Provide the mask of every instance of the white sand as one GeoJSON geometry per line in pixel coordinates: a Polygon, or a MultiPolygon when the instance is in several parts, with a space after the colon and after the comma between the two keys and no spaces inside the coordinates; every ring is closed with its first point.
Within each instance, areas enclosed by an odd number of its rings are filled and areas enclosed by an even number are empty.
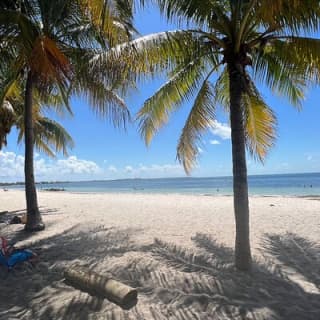
{"type": "MultiPolygon", "coordinates": [[[[316,199],[281,197],[254,197],[250,198],[251,232],[251,241],[255,262],[253,271],[250,275],[236,272],[232,266],[234,234],[233,198],[189,195],[121,194],[80,194],[61,192],[39,192],[39,201],[47,230],[31,236],[20,231],[24,226],[0,224],[0,234],[7,237],[21,246],[28,246],[39,251],[41,261],[33,270],[22,265],[0,282],[0,319],[185,319],[302,319],[320,320],[320,201],[316,199]],[[63,281],[62,270],[76,263],[86,266],[98,272],[111,274],[115,278],[139,289],[139,302],[133,309],[126,311],[108,301],[96,298],[66,285],[63,281]]],[[[0,191],[0,211],[7,210],[11,212],[25,209],[24,192],[10,190],[6,192],[0,191]]]]}

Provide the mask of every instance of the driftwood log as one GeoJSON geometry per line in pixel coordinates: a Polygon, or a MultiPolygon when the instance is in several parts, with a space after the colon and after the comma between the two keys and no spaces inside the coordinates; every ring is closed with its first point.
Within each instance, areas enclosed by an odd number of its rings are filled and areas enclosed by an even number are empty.
{"type": "Polygon", "coordinates": [[[137,290],[126,285],[118,281],[114,280],[109,277],[103,276],[90,270],[86,268],[80,267],[72,267],[64,271],[64,276],[67,282],[73,286],[77,288],[95,295],[106,298],[111,301],[123,307],[130,307],[135,305],[137,301],[137,290]]]}

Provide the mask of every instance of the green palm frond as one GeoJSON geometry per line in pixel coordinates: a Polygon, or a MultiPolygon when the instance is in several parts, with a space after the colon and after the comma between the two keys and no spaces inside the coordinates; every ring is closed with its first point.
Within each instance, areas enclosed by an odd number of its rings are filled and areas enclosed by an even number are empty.
{"type": "Polygon", "coordinates": [[[92,86],[90,88],[86,87],[78,88],[78,93],[85,97],[88,101],[89,105],[96,114],[103,119],[110,120],[115,127],[126,127],[126,123],[130,121],[130,113],[127,107],[125,102],[114,90],[106,88],[103,84],[99,83],[92,83],[92,86]]]}
{"type": "Polygon", "coordinates": [[[320,9],[318,0],[307,0],[309,1],[301,0],[281,0],[271,1],[265,0],[263,1],[256,1],[256,5],[254,9],[255,18],[268,28],[274,30],[280,30],[297,34],[303,30],[312,31],[319,30],[319,17],[320,9]]]}
{"type": "Polygon", "coordinates": [[[167,19],[180,23],[184,24],[186,23],[191,25],[196,24],[205,26],[214,27],[217,31],[222,30],[225,25],[225,23],[228,19],[227,14],[230,8],[230,2],[226,0],[221,1],[213,0],[154,0],[160,9],[163,15],[165,15],[167,19]]]}
{"type": "Polygon", "coordinates": [[[114,0],[110,1],[92,0],[81,0],[80,3],[84,13],[93,23],[99,33],[103,36],[101,39],[103,41],[107,40],[107,46],[111,47],[117,44],[130,40],[132,33],[137,33],[132,24],[133,16],[133,5],[132,1],[114,0]]]}
{"type": "Polygon", "coordinates": [[[115,75],[116,71],[112,75],[96,68],[89,67],[91,58],[94,56],[95,52],[91,51],[83,53],[83,50],[77,50],[74,52],[75,60],[78,64],[74,78],[70,90],[70,94],[80,95],[86,98],[91,108],[103,119],[108,119],[117,127],[125,127],[127,122],[130,121],[130,114],[124,100],[120,96],[121,90],[126,90],[124,75],[118,72],[118,77],[115,75]]]}
{"type": "Polygon", "coordinates": [[[301,68],[301,64],[295,64],[295,57],[289,58],[290,53],[286,54],[282,53],[280,49],[283,46],[280,46],[275,50],[266,51],[257,57],[254,64],[254,76],[269,87],[273,91],[275,91],[284,96],[287,97],[294,106],[301,107],[302,101],[304,97],[304,91],[308,84],[308,78],[306,72],[301,68]]]}
{"type": "Polygon", "coordinates": [[[146,101],[140,110],[137,115],[137,119],[139,119],[139,130],[147,145],[148,145],[154,135],[168,120],[170,114],[178,108],[186,101],[191,100],[197,89],[200,84],[201,79],[203,79],[203,61],[199,60],[199,61],[190,63],[176,73],[150,98],[146,101]]]}
{"type": "Polygon", "coordinates": [[[277,123],[275,115],[268,105],[263,100],[253,82],[251,80],[249,88],[242,98],[244,107],[244,114],[246,138],[246,144],[249,151],[253,157],[257,157],[262,163],[267,153],[274,143],[276,136],[276,125],[277,123]]]}
{"type": "Polygon", "coordinates": [[[39,92],[38,90],[34,90],[34,106],[39,109],[43,112],[48,111],[54,111],[59,117],[63,117],[67,115],[73,115],[73,112],[69,104],[69,94],[64,87],[60,87],[55,85],[54,86],[46,88],[45,92],[43,91],[39,92]]]}
{"type": "Polygon", "coordinates": [[[230,108],[230,94],[229,87],[230,89],[229,82],[229,77],[228,73],[227,68],[224,68],[222,72],[220,74],[214,85],[214,90],[215,94],[214,96],[215,100],[215,104],[219,105],[220,106],[227,112],[229,112],[230,108]]]}
{"type": "Polygon", "coordinates": [[[29,17],[24,14],[20,11],[10,10],[6,9],[2,9],[0,12],[0,25],[2,33],[2,36],[6,34],[9,35],[14,34],[14,36],[20,40],[18,45],[22,45],[25,50],[30,53],[32,50],[32,45],[34,41],[39,34],[39,31],[33,23],[29,18],[29,17]]]}
{"type": "MultiPolygon", "coordinates": [[[[38,115],[36,120],[34,123],[35,146],[39,151],[47,154],[48,156],[55,157],[57,152],[61,152],[65,155],[68,155],[68,150],[74,148],[74,143],[72,138],[66,130],[57,122],[49,118],[38,115]]],[[[18,141],[20,144],[23,140],[24,136],[24,128],[22,122],[19,125],[20,131],[19,129],[18,141]]]]}
{"type": "Polygon", "coordinates": [[[198,37],[191,32],[177,30],[177,31],[157,33],[141,37],[128,43],[119,45],[109,51],[98,53],[92,58],[91,62],[94,69],[113,74],[118,71],[125,75],[124,78],[134,75],[139,78],[145,74],[151,75],[167,70],[174,69],[177,65],[183,61],[192,61],[201,50],[201,43],[198,37]]]}
{"type": "Polygon", "coordinates": [[[16,116],[12,104],[7,100],[5,100],[0,106],[0,149],[1,151],[3,145],[6,146],[7,144],[7,137],[11,130],[14,124],[16,116]]]}
{"type": "MultiPolygon", "coordinates": [[[[36,138],[34,142],[35,148],[41,153],[45,154],[49,157],[54,158],[56,157],[56,154],[52,148],[45,142],[41,140],[36,138]]],[[[23,136],[22,137],[23,139],[23,136]]]]}
{"type": "Polygon", "coordinates": [[[214,99],[213,90],[211,83],[207,80],[203,82],[203,83],[194,102],[194,103],[180,137],[177,149],[177,156],[178,160],[182,163],[186,172],[189,173],[195,164],[195,160],[199,152],[198,146],[201,141],[201,133],[206,130],[207,130],[211,123],[215,118],[215,107],[213,104],[214,99]]]}
{"type": "Polygon", "coordinates": [[[320,78],[320,41],[319,39],[304,37],[288,37],[283,40],[275,40],[272,44],[274,51],[282,61],[284,61],[291,66],[293,72],[299,73],[307,79],[312,82],[319,82],[320,78]]]}
{"type": "Polygon", "coordinates": [[[74,147],[74,143],[72,138],[69,134],[60,124],[55,121],[45,117],[38,120],[35,124],[34,130],[35,132],[35,138],[36,136],[35,143],[37,147],[38,141],[52,147],[56,152],[61,152],[65,155],[69,154],[68,153],[68,149],[72,149],[74,147]]]}
{"type": "Polygon", "coordinates": [[[17,87],[17,80],[19,76],[19,70],[16,70],[16,68],[11,69],[7,68],[6,68],[1,72],[0,79],[1,86],[0,89],[0,106],[4,103],[5,99],[9,97],[7,96],[13,95],[16,93],[11,91],[17,87]]]}

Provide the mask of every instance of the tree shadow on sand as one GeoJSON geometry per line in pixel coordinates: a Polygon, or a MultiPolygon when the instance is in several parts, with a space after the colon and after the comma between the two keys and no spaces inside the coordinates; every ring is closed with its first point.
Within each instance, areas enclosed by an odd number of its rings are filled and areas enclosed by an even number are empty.
{"type": "Polygon", "coordinates": [[[320,289],[320,245],[292,233],[288,233],[284,235],[268,234],[264,237],[263,246],[265,251],[275,257],[281,263],[300,275],[304,277],[305,280],[312,284],[317,288],[320,289]]]}
{"type": "MultiPolygon", "coordinates": [[[[248,273],[236,271],[233,266],[233,250],[220,244],[212,238],[204,234],[196,234],[192,239],[196,248],[185,248],[157,239],[150,245],[138,245],[133,239],[141,230],[131,228],[123,229],[100,227],[91,228],[88,232],[81,231],[75,226],[54,237],[39,241],[35,245],[40,248],[41,262],[33,269],[18,269],[1,282],[0,295],[0,319],[77,319],[84,320],[93,319],[128,320],[201,320],[215,319],[238,320],[318,320],[320,312],[320,294],[313,292],[307,292],[287,275],[284,264],[287,264],[318,287],[318,278],[312,275],[307,277],[308,271],[300,265],[303,253],[298,250],[292,250],[292,258],[283,258],[283,266],[267,259],[255,260],[252,272],[248,273]],[[124,283],[137,288],[139,293],[139,303],[130,310],[124,310],[114,304],[75,289],[64,283],[62,271],[75,264],[85,266],[101,274],[107,274],[124,283]]],[[[287,250],[286,237],[267,238],[269,245],[265,251],[281,260],[283,250],[287,250]]],[[[313,251],[316,258],[314,264],[310,269],[315,270],[319,256],[319,251],[313,251]]],[[[299,238],[300,247],[303,239],[307,243],[306,239],[299,238]]]]}
{"type": "Polygon", "coordinates": [[[215,240],[203,234],[197,234],[193,239],[196,245],[202,250],[202,254],[195,254],[194,250],[188,250],[160,240],[155,241],[153,252],[170,268],[162,274],[158,274],[158,282],[162,288],[168,292],[163,303],[174,304],[176,308],[182,307],[197,310],[195,319],[207,319],[211,317],[215,319],[292,319],[301,320],[306,319],[317,320],[320,313],[320,295],[305,292],[298,284],[294,282],[278,267],[271,262],[265,261],[254,261],[252,273],[245,273],[236,271],[233,266],[233,250],[218,244],[215,240]],[[199,316],[205,312],[205,317],[199,316]]]}
{"type": "Polygon", "coordinates": [[[98,227],[92,228],[88,232],[78,231],[78,226],[73,226],[59,234],[36,242],[31,248],[38,253],[40,261],[33,269],[29,263],[20,264],[8,273],[4,268],[0,268],[1,279],[0,290],[0,319],[73,319],[70,314],[73,310],[75,319],[88,319],[89,315],[97,310],[101,299],[94,297],[75,289],[64,283],[63,270],[75,264],[99,271],[104,269],[99,265],[105,265],[105,261],[113,257],[122,256],[124,253],[135,249],[130,239],[131,233],[136,232],[136,229],[124,229],[120,230],[113,228],[98,227]],[[82,295],[76,296],[79,291],[82,295]]]}
{"type": "MultiPolygon", "coordinates": [[[[19,241],[25,240],[31,237],[32,237],[32,233],[24,231],[25,230],[20,228],[21,224],[21,223],[12,224],[17,227],[13,231],[12,229],[8,230],[8,225],[10,225],[10,222],[14,216],[16,216],[20,217],[25,214],[26,214],[26,209],[19,209],[17,210],[7,211],[3,211],[3,212],[0,216],[0,231],[2,236],[4,236],[10,240],[10,243],[15,243],[19,241]]],[[[55,215],[59,215],[64,214],[59,211],[59,210],[55,208],[39,207],[42,216],[55,215]]]]}

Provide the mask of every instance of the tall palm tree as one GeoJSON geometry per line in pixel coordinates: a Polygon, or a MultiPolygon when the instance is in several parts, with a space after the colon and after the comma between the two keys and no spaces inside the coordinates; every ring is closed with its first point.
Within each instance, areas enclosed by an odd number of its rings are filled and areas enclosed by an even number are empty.
{"type": "Polygon", "coordinates": [[[246,147],[254,157],[263,161],[269,149],[274,143],[275,138],[276,120],[274,113],[264,100],[256,86],[256,82],[263,83],[272,90],[287,97],[294,106],[300,107],[304,90],[310,83],[319,81],[320,61],[320,40],[306,35],[317,32],[320,24],[320,10],[319,1],[289,0],[270,1],[266,0],[150,0],[158,6],[166,19],[179,23],[183,29],[148,35],[95,57],[95,62],[98,67],[127,63],[128,67],[127,71],[130,76],[148,74],[152,76],[158,73],[167,72],[168,80],[155,94],[146,101],[138,114],[141,133],[148,145],[154,135],[168,120],[170,115],[187,101],[192,101],[192,105],[177,146],[177,156],[188,174],[195,163],[203,133],[215,123],[216,107],[221,104],[230,115],[233,173],[234,208],[236,228],[235,251],[235,266],[241,270],[248,270],[251,266],[251,257],[249,231],[249,214],[246,157],[246,147]]]}
{"type": "Polygon", "coordinates": [[[33,167],[34,130],[33,111],[33,95],[35,90],[39,91],[42,95],[47,96],[48,92],[57,91],[62,96],[67,107],[70,94],[84,94],[102,115],[106,115],[113,119],[115,124],[121,124],[128,119],[128,111],[123,101],[115,92],[120,80],[111,85],[111,81],[101,82],[98,76],[94,77],[88,64],[89,58],[98,47],[107,48],[109,44],[116,44],[118,40],[129,40],[131,23],[131,1],[126,2],[119,0],[110,1],[96,0],[80,0],[76,1],[66,0],[24,0],[20,1],[6,0],[0,4],[0,50],[5,52],[11,58],[12,64],[11,73],[0,93],[0,105],[2,105],[7,92],[18,78],[25,78],[24,111],[25,157],[25,176],[27,211],[27,223],[25,229],[29,231],[38,231],[44,228],[38,206],[33,167]]]}

